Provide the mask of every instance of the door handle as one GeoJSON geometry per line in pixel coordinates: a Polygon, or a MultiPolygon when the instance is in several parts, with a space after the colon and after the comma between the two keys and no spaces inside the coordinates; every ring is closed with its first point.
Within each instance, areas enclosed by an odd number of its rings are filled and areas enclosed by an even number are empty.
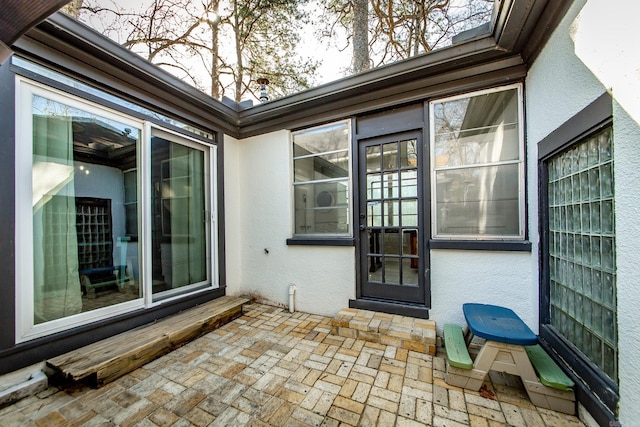
{"type": "Polygon", "coordinates": [[[364,225],[360,225],[359,227],[360,231],[364,231],[366,230],[366,226],[364,225]]]}

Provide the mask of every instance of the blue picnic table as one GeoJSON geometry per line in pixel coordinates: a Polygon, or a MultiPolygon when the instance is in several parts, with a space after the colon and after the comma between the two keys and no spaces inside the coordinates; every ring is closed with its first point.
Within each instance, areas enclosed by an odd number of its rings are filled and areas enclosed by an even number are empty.
{"type": "MultiPolygon", "coordinates": [[[[447,366],[446,380],[449,384],[478,391],[491,370],[519,376],[531,400],[534,405],[561,411],[570,414],[575,413],[575,396],[570,387],[559,389],[548,387],[541,383],[529,357],[528,352],[538,348],[538,337],[514,311],[508,308],[489,304],[467,303],[463,305],[463,313],[469,330],[473,335],[485,339],[473,363],[469,358],[468,363],[449,362],[447,366]]],[[[464,353],[459,346],[454,346],[457,354],[464,353]]],[[[459,331],[459,340],[464,339],[459,331]]]]}
{"type": "Polygon", "coordinates": [[[515,312],[508,308],[493,305],[473,303],[467,303],[463,305],[463,311],[468,327],[474,335],[489,340],[505,343],[526,346],[537,344],[538,338],[534,332],[529,328],[515,312]]]}

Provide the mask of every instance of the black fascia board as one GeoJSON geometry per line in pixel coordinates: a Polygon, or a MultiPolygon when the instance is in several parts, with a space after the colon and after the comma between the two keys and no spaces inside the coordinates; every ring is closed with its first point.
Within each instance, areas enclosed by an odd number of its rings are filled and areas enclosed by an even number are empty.
{"type": "Polygon", "coordinates": [[[76,40],[82,40],[84,44],[83,48],[88,49],[98,58],[110,63],[114,59],[119,64],[126,64],[128,72],[137,77],[152,81],[160,86],[169,86],[174,89],[177,94],[188,97],[190,101],[200,104],[204,108],[212,108],[221,115],[233,115],[235,110],[205,94],[166,71],[112,40],[103,36],[85,24],[63,13],[55,13],[47,21],[51,24],[56,26],[64,41],[64,35],[70,35],[76,40]]]}
{"type": "MultiPolygon", "coordinates": [[[[203,93],[87,26],[62,13],[55,14],[28,35],[47,47],[54,49],[95,69],[102,65],[108,65],[110,76],[148,95],[145,100],[163,100],[160,104],[167,111],[173,107],[173,114],[178,110],[190,113],[204,122],[235,138],[244,138],[275,130],[316,124],[335,118],[338,114],[349,115],[408,102],[420,94],[419,85],[439,84],[451,91],[473,89],[480,83],[481,68],[489,72],[487,84],[492,85],[501,66],[506,70],[506,80],[522,77],[526,72],[526,63],[519,48],[534,53],[540,49],[567,9],[566,2],[559,0],[498,0],[495,6],[492,27],[493,33],[345,78],[269,102],[259,104],[244,110],[227,105],[203,93]],[[450,84],[436,83],[444,77],[450,78],[450,84]],[[465,85],[465,81],[476,78],[476,83],[465,85]],[[460,90],[454,87],[461,82],[460,90]],[[96,66],[96,59],[103,62],[96,66]]],[[[423,90],[423,98],[440,92],[423,90]]],[[[95,74],[92,79],[100,84],[101,79],[95,74]]],[[[48,60],[54,65],[61,61],[48,60]]],[[[46,55],[42,48],[39,54],[46,55]]]]}
{"type": "Polygon", "coordinates": [[[422,78],[410,79],[402,83],[375,91],[367,91],[352,97],[341,97],[314,104],[302,104],[289,110],[283,109],[283,114],[271,117],[267,121],[253,123],[248,121],[241,123],[241,139],[277,129],[298,129],[361,114],[366,114],[389,108],[396,108],[407,104],[460,93],[522,81],[526,75],[526,66],[518,55],[453,71],[434,75],[422,78]]]}
{"type": "Polygon", "coordinates": [[[537,56],[540,52],[553,31],[566,14],[574,0],[548,0],[546,5],[535,26],[531,33],[527,37],[526,42],[522,47],[522,53],[523,58],[527,64],[532,64],[537,56]]]}
{"type": "Polygon", "coordinates": [[[37,1],[25,0],[3,0],[2,9],[0,16],[0,41],[8,46],[12,45],[21,36],[28,30],[42,21],[69,2],[71,0],[41,0],[37,1]]]}
{"type": "MultiPolygon", "coordinates": [[[[304,111],[310,111],[316,108],[329,112],[335,109],[336,103],[355,106],[362,103],[363,98],[382,99],[379,95],[386,91],[393,91],[403,85],[454,71],[467,70],[469,77],[475,73],[472,67],[500,60],[513,55],[496,46],[493,36],[489,36],[430,52],[422,55],[370,70],[285,97],[258,105],[238,113],[241,137],[252,136],[261,132],[262,127],[268,128],[280,118],[290,120],[293,114],[304,115],[304,111]]],[[[317,110],[312,114],[317,116],[317,110]]]]}
{"type": "Polygon", "coordinates": [[[500,48],[513,52],[521,53],[527,63],[531,64],[573,2],[573,0],[497,0],[494,4],[493,30],[496,43],[500,48]]]}

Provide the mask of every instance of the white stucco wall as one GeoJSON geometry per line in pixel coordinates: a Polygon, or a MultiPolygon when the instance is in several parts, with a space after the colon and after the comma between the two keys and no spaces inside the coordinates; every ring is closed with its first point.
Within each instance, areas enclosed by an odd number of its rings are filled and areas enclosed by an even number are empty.
{"type": "Polygon", "coordinates": [[[240,189],[240,180],[244,171],[240,167],[239,159],[240,157],[240,143],[235,139],[225,135],[224,137],[224,204],[225,214],[224,218],[225,242],[219,241],[219,249],[224,250],[226,259],[225,265],[226,271],[226,284],[228,294],[239,294],[241,290],[241,252],[242,230],[240,218],[240,213],[243,208],[241,204],[240,189]]]}
{"type": "Polygon", "coordinates": [[[541,139],[585,107],[605,91],[610,90],[613,96],[616,247],[620,400],[619,405],[619,420],[623,426],[637,425],[640,414],[640,325],[638,321],[637,310],[640,305],[640,292],[638,266],[640,259],[640,193],[637,186],[640,178],[640,46],[637,42],[638,38],[637,14],[630,12],[637,10],[637,3],[631,0],[617,1],[614,5],[605,0],[577,0],[531,68],[526,82],[529,144],[532,150],[541,139]]]}
{"type": "Polygon", "coordinates": [[[537,268],[532,259],[538,256],[528,252],[511,252],[431,250],[431,285],[432,307],[430,311],[430,318],[435,320],[440,332],[446,323],[465,324],[461,305],[469,302],[501,305],[513,309],[537,334],[538,316],[537,268]]]}
{"type": "Polygon", "coordinates": [[[353,247],[287,246],[286,241],[292,234],[292,213],[290,135],[287,130],[238,141],[225,137],[225,192],[228,294],[245,294],[254,293],[261,298],[287,306],[289,302],[288,290],[291,283],[296,286],[295,309],[306,312],[325,315],[335,315],[341,309],[348,306],[348,300],[355,297],[355,256],[353,247]]]}

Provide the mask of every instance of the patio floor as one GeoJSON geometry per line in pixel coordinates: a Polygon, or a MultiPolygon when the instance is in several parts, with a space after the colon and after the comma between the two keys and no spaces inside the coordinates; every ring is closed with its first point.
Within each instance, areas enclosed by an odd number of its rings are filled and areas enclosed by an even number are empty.
{"type": "Polygon", "coordinates": [[[243,316],[98,389],[81,386],[63,390],[53,387],[0,410],[0,426],[109,426],[245,426],[331,426],[346,425],[415,426],[422,425],[445,426],[579,426],[584,425],[575,417],[536,407],[531,404],[521,384],[506,376],[494,375],[478,393],[448,386],[444,381],[445,362],[440,352],[434,356],[385,345],[331,335],[331,318],[298,312],[292,314],[280,308],[258,304],[245,305],[243,316]]]}

